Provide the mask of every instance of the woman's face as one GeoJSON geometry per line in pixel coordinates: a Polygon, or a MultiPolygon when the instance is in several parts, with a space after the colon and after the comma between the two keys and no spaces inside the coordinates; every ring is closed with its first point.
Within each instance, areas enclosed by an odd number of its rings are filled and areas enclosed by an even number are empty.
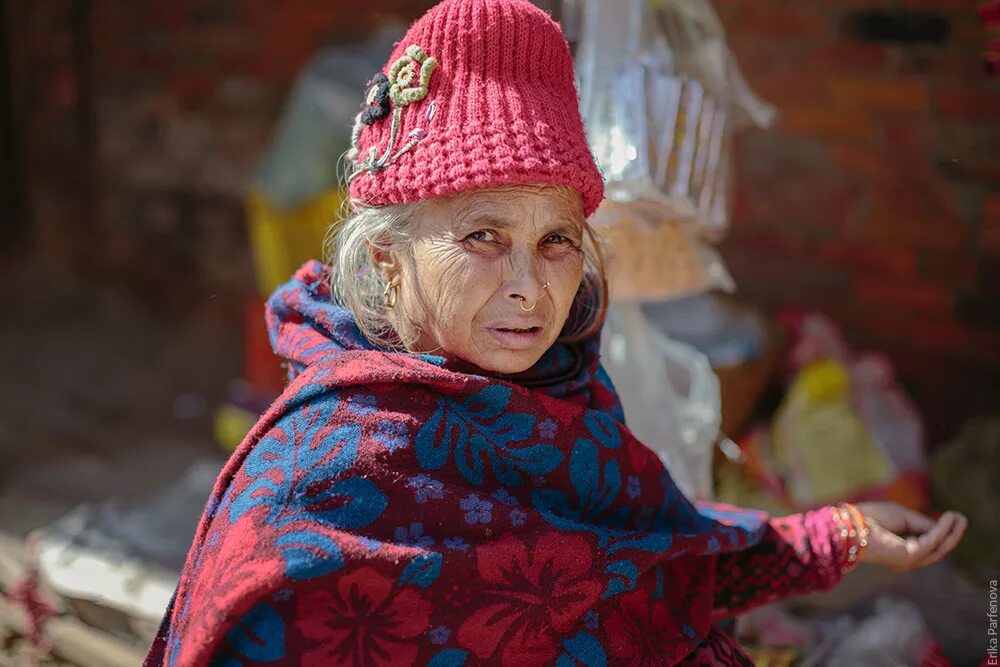
{"type": "Polygon", "coordinates": [[[412,351],[447,353],[468,361],[486,371],[510,375],[529,369],[555,341],[564,325],[583,276],[584,258],[583,250],[584,222],[582,200],[574,190],[542,186],[519,186],[477,191],[428,201],[413,221],[411,254],[391,251],[388,265],[383,265],[383,276],[398,275],[399,291],[396,307],[389,311],[390,319],[405,340],[417,340],[409,346],[412,351]]]}

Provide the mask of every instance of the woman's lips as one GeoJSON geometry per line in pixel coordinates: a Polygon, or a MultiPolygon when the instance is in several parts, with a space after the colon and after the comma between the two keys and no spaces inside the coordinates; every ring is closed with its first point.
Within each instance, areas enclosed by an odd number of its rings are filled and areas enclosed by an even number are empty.
{"type": "Polygon", "coordinates": [[[504,347],[517,350],[529,349],[537,345],[541,339],[544,330],[542,326],[528,323],[520,323],[516,324],[490,326],[485,328],[486,332],[504,347]]]}

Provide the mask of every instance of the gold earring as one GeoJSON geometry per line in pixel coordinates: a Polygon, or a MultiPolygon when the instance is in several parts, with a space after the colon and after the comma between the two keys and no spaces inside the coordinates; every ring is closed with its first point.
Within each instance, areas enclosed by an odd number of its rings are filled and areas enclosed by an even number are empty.
{"type": "Polygon", "coordinates": [[[396,304],[399,286],[399,276],[395,276],[387,283],[383,294],[385,306],[389,309],[393,309],[396,304]]]}

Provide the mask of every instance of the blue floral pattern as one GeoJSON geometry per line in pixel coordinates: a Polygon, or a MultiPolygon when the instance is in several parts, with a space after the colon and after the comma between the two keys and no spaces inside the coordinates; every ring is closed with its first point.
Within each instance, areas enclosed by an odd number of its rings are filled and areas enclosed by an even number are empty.
{"type": "Polygon", "coordinates": [[[337,403],[333,401],[323,407],[293,411],[281,419],[248,456],[244,468],[250,482],[231,502],[228,508],[229,522],[235,523],[252,510],[259,508],[266,510],[263,522],[274,525],[281,531],[275,542],[285,560],[287,576],[298,579],[322,576],[340,568],[343,562],[340,549],[335,541],[318,529],[322,526],[353,529],[364,527],[380,516],[387,503],[387,498],[372,481],[363,477],[347,476],[357,456],[361,427],[348,424],[330,431],[326,426],[337,403]],[[302,446],[290,447],[288,442],[299,442],[302,446]]]}
{"type": "Polygon", "coordinates": [[[423,534],[424,528],[422,522],[414,522],[409,527],[403,526],[397,527],[394,532],[394,539],[397,544],[407,546],[411,546],[426,549],[434,545],[434,539],[423,534]]]}
{"type": "Polygon", "coordinates": [[[441,400],[436,411],[418,433],[415,442],[417,461],[424,470],[438,470],[452,457],[459,471],[467,481],[477,486],[483,485],[489,472],[502,484],[512,487],[520,486],[523,482],[522,475],[539,475],[552,471],[562,462],[563,456],[557,447],[546,443],[514,445],[530,439],[536,418],[532,414],[506,411],[512,394],[510,387],[494,384],[486,387],[463,401],[441,400]]]}
{"type": "Polygon", "coordinates": [[[439,500],[443,498],[443,484],[439,481],[435,480],[424,474],[418,474],[407,479],[407,487],[414,490],[414,499],[418,504],[422,504],[432,499],[439,500]]]}
{"type": "Polygon", "coordinates": [[[471,524],[489,524],[492,520],[492,503],[482,499],[476,494],[470,494],[460,501],[460,507],[465,513],[465,522],[471,524]]]}
{"type": "Polygon", "coordinates": [[[240,619],[226,635],[227,651],[213,661],[212,667],[242,667],[244,659],[262,663],[276,662],[285,658],[285,626],[283,620],[271,604],[261,603],[240,619]]]}

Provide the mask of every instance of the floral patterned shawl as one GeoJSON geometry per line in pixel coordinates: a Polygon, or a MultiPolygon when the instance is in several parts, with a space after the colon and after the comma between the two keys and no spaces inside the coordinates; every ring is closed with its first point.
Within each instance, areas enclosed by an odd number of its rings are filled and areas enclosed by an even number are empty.
{"type": "Polygon", "coordinates": [[[491,377],[442,357],[391,353],[374,349],[361,335],[349,312],[331,302],[323,265],[311,261],[270,298],[268,320],[275,351],[290,362],[291,383],[243,442],[221,473],[197,531],[177,593],[146,664],[178,666],[337,665],[536,665],[677,664],[711,633],[712,592],[718,555],[754,546],[768,527],[763,513],[692,504],[678,489],[656,455],[629,433],[613,387],[599,365],[596,339],[577,346],[556,344],[531,371],[515,378],[491,377]]]}

